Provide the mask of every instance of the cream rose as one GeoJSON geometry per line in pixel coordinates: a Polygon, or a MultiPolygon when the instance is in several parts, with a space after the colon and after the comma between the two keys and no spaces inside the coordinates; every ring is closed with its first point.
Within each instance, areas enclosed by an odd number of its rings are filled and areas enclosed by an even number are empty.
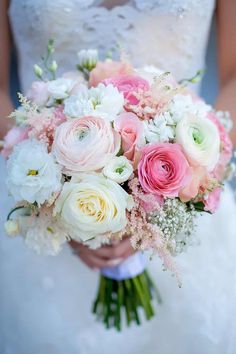
{"type": "Polygon", "coordinates": [[[127,221],[126,214],[126,210],[130,210],[133,206],[133,200],[131,196],[125,192],[123,188],[117,183],[97,174],[80,174],[82,175],[72,177],[71,181],[64,184],[63,189],[55,204],[54,213],[60,217],[62,222],[67,228],[71,237],[77,241],[84,242],[107,233],[115,233],[121,231],[126,225],[127,221]]]}
{"type": "Polygon", "coordinates": [[[193,115],[187,115],[177,124],[176,131],[176,142],[180,144],[183,148],[187,156],[190,163],[195,166],[199,165],[205,167],[210,171],[212,171],[218,162],[220,149],[220,139],[218,130],[214,123],[207,118],[203,118],[197,117],[193,115]]]}
{"type": "Polygon", "coordinates": [[[99,170],[105,166],[107,162],[117,154],[120,148],[120,137],[118,133],[113,130],[110,123],[98,117],[85,117],[68,121],[60,125],[57,129],[52,150],[58,163],[63,166],[67,172],[86,172],[99,170]]]}

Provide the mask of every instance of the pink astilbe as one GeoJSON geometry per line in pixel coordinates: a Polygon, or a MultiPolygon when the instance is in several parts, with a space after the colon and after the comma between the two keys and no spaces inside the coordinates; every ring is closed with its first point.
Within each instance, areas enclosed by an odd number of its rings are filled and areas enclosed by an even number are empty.
{"type": "Polygon", "coordinates": [[[56,128],[60,125],[65,121],[66,121],[66,117],[63,112],[63,106],[59,106],[55,108],[53,112],[51,110],[47,109],[43,109],[42,111],[38,112],[37,112],[29,118],[27,123],[30,125],[29,137],[33,137],[43,142],[48,146],[48,147],[50,151],[54,138],[54,136],[56,128]]]}
{"type": "Polygon", "coordinates": [[[165,268],[173,272],[176,276],[180,285],[180,282],[178,272],[174,261],[168,248],[168,244],[158,226],[152,224],[148,221],[148,217],[147,210],[144,209],[143,204],[143,200],[153,203],[152,206],[156,205],[156,210],[160,209],[160,205],[158,201],[151,198],[151,195],[147,195],[147,199],[145,199],[145,196],[141,189],[137,178],[135,178],[129,182],[129,188],[130,188],[135,202],[135,206],[128,215],[128,223],[125,232],[131,236],[131,244],[133,248],[141,251],[148,250],[152,249],[154,254],[157,253],[162,260],[165,268]]]}

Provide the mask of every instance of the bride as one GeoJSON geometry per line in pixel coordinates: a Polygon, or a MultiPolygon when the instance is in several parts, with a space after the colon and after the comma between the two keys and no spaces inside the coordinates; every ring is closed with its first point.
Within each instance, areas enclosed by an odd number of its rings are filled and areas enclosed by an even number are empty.
{"type": "MultiPolygon", "coordinates": [[[[236,344],[236,220],[236,208],[231,190],[226,186],[220,210],[215,216],[204,216],[197,231],[202,243],[177,258],[182,272],[183,287],[179,289],[175,280],[168,274],[163,274],[159,260],[153,260],[149,266],[162,295],[163,303],[157,307],[155,319],[140,326],[125,330],[120,334],[114,330],[106,331],[100,323],[96,323],[90,311],[98,280],[98,269],[104,266],[112,266],[128,257],[132,252],[127,241],[94,251],[77,244],[67,248],[57,257],[38,257],[27,249],[20,238],[10,240],[0,235],[0,354],[104,354],[108,353],[143,354],[234,354],[236,344]]],[[[150,64],[172,72],[178,79],[192,76],[200,69],[204,68],[205,53],[213,12],[217,10],[220,78],[221,90],[217,103],[217,108],[229,110],[236,119],[235,93],[236,89],[236,20],[236,1],[192,0],[59,0],[55,1],[39,0],[2,0],[0,7],[0,39],[1,43],[0,64],[0,108],[1,120],[0,129],[2,138],[9,125],[9,120],[2,118],[12,111],[8,90],[9,51],[11,34],[17,49],[19,74],[22,91],[26,92],[33,78],[33,66],[44,52],[49,38],[55,38],[56,48],[56,59],[62,72],[76,65],[76,54],[80,49],[97,48],[102,58],[110,51],[115,59],[119,52],[118,45],[122,46],[135,65],[150,64]]],[[[3,231],[2,225],[12,201],[7,197],[4,184],[5,168],[1,159],[1,235],[3,231]]],[[[236,143],[236,128],[233,136],[236,143]]]]}

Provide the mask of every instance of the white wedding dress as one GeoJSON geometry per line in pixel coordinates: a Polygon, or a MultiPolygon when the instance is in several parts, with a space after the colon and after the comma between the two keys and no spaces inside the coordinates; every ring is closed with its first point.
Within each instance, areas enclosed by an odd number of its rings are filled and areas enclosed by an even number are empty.
{"type": "MultiPolygon", "coordinates": [[[[2,181],[1,188],[0,289],[0,354],[7,354],[167,354],[235,354],[236,348],[236,208],[231,190],[226,186],[220,210],[213,216],[205,215],[200,220],[198,231],[202,244],[191,248],[177,259],[182,275],[183,287],[179,289],[175,279],[162,270],[160,262],[156,259],[149,263],[149,267],[162,295],[163,303],[157,307],[155,318],[139,327],[134,326],[119,333],[114,330],[106,331],[100,323],[95,322],[90,310],[97,286],[98,274],[87,269],[67,247],[58,257],[39,257],[26,248],[21,238],[8,239],[4,236],[2,223],[10,206],[14,203],[6,196],[6,189],[2,181]]],[[[83,48],[98,48],[103,57],[110,51],[117,55],[119,46],[123,47],[135,64],[151,64],[170,71],[179,78],[191,77],[204,66],[206,44],[215,4],[214,0],[139,0],[121,1],[112,8],[107,6],[116,1],[74,0],[12,0],[9,11],[10,20],[14,38],[18,52],[20,81],[25,93],[34,77],[32,67],[44,52],[49,38],[55,38],[57,60],[61,71],[74,68],[77,60],[76,53],[83,48]]],[[[1,160],[1,178],[4,179],[5,170],[1,160]]]]}

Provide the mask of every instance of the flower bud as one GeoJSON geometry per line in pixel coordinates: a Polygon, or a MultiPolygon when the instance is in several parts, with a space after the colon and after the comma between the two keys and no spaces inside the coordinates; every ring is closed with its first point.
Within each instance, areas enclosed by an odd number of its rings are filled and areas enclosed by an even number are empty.
{"type": "Polygon", "coordinates": [[[43,70],[39,65],[35,64],[34,67],[34,71],[35,75],[39,78],[41,78],[43,73],[43,70]]]}
{"type": "Polygon", "coordinates": [[[19,225],[18,221],[10,219],[11,220],[7,220],[4,225],[5,231],[6,232],[8,236],[15,236],[19,233],[20,229],[19,231],[19,225]]]}

